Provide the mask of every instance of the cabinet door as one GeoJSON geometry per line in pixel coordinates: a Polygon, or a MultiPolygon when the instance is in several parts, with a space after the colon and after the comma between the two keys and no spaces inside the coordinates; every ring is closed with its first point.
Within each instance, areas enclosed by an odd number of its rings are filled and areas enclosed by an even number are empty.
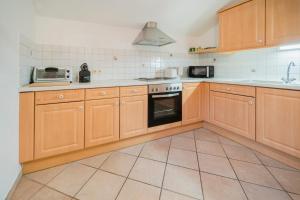
{"type": "Polygon", "coordinates": [[[211,91],[210,92],[210,122],[216,125],[233,132],[243,136],[255,140],[255,98],[229,94],[211,91]]]}
{"type": "Polygon", "coordinates": [[[35,115],[35,159],[46,157],[69,152],[76,150],[83,149],[84,145],[84,102],[75,102],[73,103],[64,103],[58,104],[40,105],[36,106],[35,115]]]}
{"type": "Polygon", "coordinates": [[[266,0],[266,35],[267,45],[276,45],[284,43],[295,42],[300,41],[300,0],[266,0]]]}
{"type": "Polygon", "coordinates": [[[120,118],[120,138],[122,139],[131,137],[144,134],[147,133],[148,105],[148,98],[149,97],[146,95],[141,96],[121,97],[120,118]]]}
{"type": "Polygon", "coordinates": [[[287,90],[274,89],[258,88],[257,91],[257,141],[264,144],[277,149],[285,152],[297,157],[300,158],[300,92],[287,90]]]}
{"type": "Polygon", "coordinates": [[[198,83],[186,83],[185,85],[184,83],[183,91],[182,100],[183,98],[182,105],[182,124],[187,124],[194,123],[200,121],[201,121],[201,95],[200,90],[201,92],[200,84],[198,83]]]}
{"type": "Polygon", "coordinates": [[[95,100],[91,101],[87,101],[85,105],[85,146],[88,147],[94,146],[119,140],[119,98],[112,98],[114,99],[95,100]]]}
{"type": "Polygon", "coordinates": [[[229,9],[219,13],[219,22],[220,32],[219,45],[221,51],[227,51],[245,49],[261,47],[265,45],[265,0],[251,0],[229,9]]]}

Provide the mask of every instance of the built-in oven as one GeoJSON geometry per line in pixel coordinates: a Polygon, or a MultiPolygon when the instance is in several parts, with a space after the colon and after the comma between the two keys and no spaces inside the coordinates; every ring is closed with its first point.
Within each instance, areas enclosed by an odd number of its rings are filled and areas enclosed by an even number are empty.
{"type": "Polygon", "coordinates": [[[149,88],[148,95],[148,127],[152,127],[170,123],[177,122],[182,120],[182,83],[173,83],[170,84],[149,85],[148,90],[149,88]]]}

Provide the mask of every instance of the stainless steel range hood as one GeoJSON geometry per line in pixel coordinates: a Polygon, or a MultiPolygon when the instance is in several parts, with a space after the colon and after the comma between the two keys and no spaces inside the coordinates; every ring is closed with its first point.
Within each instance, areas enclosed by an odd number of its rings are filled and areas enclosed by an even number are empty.
{"type": "Polygon", "coordinates": [[[135,45],[155,46],[161,46],[173,43],[175,43],[175,40],[174,40],[170,37],[161,31],[157,28],[157,23],[155,22],[147,22],[142,30],[137,37],[133,43],[135,45]]]}

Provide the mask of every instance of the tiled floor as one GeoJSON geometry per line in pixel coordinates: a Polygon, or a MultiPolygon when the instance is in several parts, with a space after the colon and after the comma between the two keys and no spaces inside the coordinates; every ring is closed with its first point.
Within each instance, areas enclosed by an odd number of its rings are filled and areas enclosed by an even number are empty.
{"type": "Polygon", "coordinates": [[[117,151],[100,155],[64,165],[26,175],[21,180],[13,196],[12,200],[69,200],[73,199],[88,200],[195,200],[293,200],[300,200],[300,171],[292,168],[259,153],[253,151],[235,142],[213,133],[205,129],[196,130],[138,145],[117,151]]]}

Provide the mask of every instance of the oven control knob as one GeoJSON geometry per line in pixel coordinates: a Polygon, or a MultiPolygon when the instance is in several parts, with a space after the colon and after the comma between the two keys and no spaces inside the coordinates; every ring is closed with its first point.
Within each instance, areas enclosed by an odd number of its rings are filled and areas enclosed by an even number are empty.
{"type": "Polygon", "coordinates": [[[168,90],[168,87],[166,87],[166,90],[168,90]]]}
{"type": "Polygon", "coordinates": [[[176,90],[176,87],[173,87],[173,90],[176,90]]]}
{"type": "Polygon", "coordinates": [[[172,87],[170,87],[169,90],[172,90],[172,87]]]}
{"type": "Polygon", "coordinates": [[[152,92],[154,92],[154,89],[152,89],[152,92]]]}
{"type": "Polygon", "coordinates": [[[158,88],[156,88],[156,92],[158,92],[158,88]]]}
{"type": "Polygon", "coordinates": [[[177,87],[177,90],[179,90],[179,87],[177,87]]]}

